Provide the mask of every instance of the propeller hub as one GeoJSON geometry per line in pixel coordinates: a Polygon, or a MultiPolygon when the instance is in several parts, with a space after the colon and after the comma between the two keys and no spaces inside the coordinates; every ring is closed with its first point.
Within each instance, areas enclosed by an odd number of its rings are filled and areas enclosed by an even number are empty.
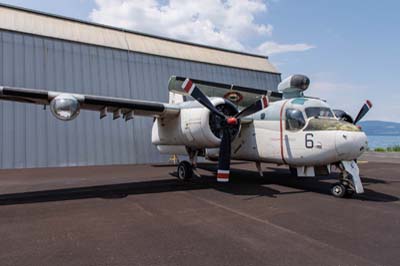
{"type": "Polygon", "coordinates": [[[238,123],[238,122],[237,118],[233,117],[228,117],[226,120],[227,124],[230,125],[237,125],[238,123]]]}

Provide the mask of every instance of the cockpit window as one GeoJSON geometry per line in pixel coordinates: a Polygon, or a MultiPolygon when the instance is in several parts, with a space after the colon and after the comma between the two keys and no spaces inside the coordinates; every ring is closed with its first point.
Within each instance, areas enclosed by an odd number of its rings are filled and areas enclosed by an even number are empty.
{"type": "Polygon", "coordinates": [[[331,117],[333,118],[334,116],[330,108],[324,107],[309,107],[304,109],[308,118],[313,117],[331,117]]]}
{"type": "Polygon", "coordinates": [[[301,111],[297,109],[294,109],[290,108],[286,110],[286,129],[289,130],[293,131],[302,129],[305,125],[305,120],[303,115],[301,111]]]}

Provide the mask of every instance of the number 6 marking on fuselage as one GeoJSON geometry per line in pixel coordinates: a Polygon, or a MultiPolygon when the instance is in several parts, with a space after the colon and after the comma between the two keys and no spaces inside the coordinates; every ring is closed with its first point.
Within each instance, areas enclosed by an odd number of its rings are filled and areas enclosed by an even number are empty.
{"type": "Polygon", "coordinates": [[[314,143],[312,138],[313,138],[314,135],[312,133],[308,133],[306,134],[305,135],[305,147],[309,149],[312,149],[314,147],[314,143]]]}

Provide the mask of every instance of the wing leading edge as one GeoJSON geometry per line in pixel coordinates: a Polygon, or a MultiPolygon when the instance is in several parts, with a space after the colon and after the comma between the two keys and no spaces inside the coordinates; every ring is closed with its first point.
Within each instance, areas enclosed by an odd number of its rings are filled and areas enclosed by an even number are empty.
{"type": "Polygon", "coordinates": [[[132,117],[133,115],[159,117],[164,117],[175,116],[179,114],[180,108],[175,105],[151,101],[146,101],[131,99],[110,97],[70,93],[49,91],[14,87],[0,86],[0,99],[3,100],[34,104],[43,105],[49,105],[54,98],[61,95],[67,95],[72,96],[79,101],[80,109],[100,112],[100,118],[105,117],[107,113],[113,113],[115,119],[121,115],[126,118],[126,116],[132,117]]]}

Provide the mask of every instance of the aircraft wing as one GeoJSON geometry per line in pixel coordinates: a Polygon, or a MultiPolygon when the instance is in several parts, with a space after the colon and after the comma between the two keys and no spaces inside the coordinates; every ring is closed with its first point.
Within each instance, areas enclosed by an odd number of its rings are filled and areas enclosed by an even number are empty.
{"type": "Polygon", "coordinates": [[[0,86],[0,100],[4,100],[27,103],[42,105],[49,105],[53,99],[60,95],[64,95],[75,98],[79,103],[80,109],[100,112],[100,118],[105,117],[109,113],[113,113],[114,119],[119,118],[121,116],[128,120],[134,117],[132,115],[159,117],[177,116],[181,110],[177,106],[160,102],[146,101],[122,98],[109,97],[79,94],[32,89],[0,86]]]}
{"type": "MultiPolygon", "coordinates": [[[[229,100],[238,107],[239,110],[243,109],[250,105],[263,96],[267,96],[269,101],[272,102],[277,101],[282,99],[282,93],[274,91],[270,89],[266,89],[262,90],[254,88],[245,87],[232,84],[227,84],[207,81],[194,79],[191,79],[202,92],[209,97],[220,97],[225,98],[229,100]]],[[[187,95],[187,93],[182,89],[182,85],[186,78],[177,76],[171,76],[169,81],[168,86],[169,91],[178,94],[187,95]]]]}

